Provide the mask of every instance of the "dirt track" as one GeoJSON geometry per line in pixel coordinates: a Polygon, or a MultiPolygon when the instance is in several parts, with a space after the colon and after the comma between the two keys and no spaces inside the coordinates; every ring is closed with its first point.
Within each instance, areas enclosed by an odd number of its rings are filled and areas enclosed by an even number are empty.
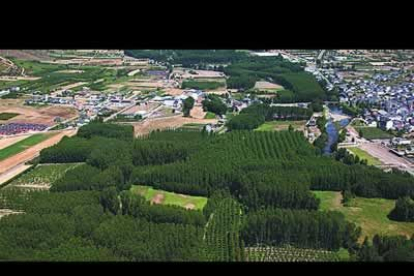
{"type": "MultiPolygon", "coordinates": [[[[28,161],[34,158],[39,154],[42,149],[49,147],[57,143],[65,136],[72,136],[76,134],[77,130],[67,130],[61,132],[42,142],[32,147],[31,147],[24,151],[4,160],[0,162],[0,175],[7,173],[15,167],[28,161]]],[[[14,174],[17,175],[18,173],[14,174]]]]}

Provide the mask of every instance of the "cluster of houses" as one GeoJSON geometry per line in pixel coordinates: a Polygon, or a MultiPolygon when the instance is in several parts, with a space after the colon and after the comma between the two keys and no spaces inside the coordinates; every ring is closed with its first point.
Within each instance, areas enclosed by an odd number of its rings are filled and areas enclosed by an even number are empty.
{"type": "Polygon", "coordinates": [[[359,79],[348,82],[344,80],[331,69],[323,72],[339,90],[339,102],[353,106],[363,103],[369,108],[363,109],[362,117],[368,126],[383,128],[385,130],[392,130],[410,132],[414,132],[414,75],[408,73],[404,70],[397,70],[386,73],[377,73],[368,79],[359,79]]]}

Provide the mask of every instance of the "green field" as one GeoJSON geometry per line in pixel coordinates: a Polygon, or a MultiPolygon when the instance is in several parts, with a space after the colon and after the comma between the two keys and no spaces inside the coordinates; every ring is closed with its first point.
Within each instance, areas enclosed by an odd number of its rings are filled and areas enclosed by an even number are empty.
{"type": "Polygon", "coordinates": [[[270,131],[287,130],[290,124],[291,125],[292,125],[295,130],[302,128],[305,124],[307,122],[303,121],[269,121],[271,122],[266,122],[261,125],[257,128],[256,127],[255,131],[270,131]]]}
{"type": "Polygon", "coordinates": [[[373,139],[389,139],[393,137],[394,136],[378,128],[374,127],[355,127],[355,128],[358,132],[361,131],[362,133],[362,137],[363,137],[370,140],[373,139]]]}
{"type": "Polygon", "coordinates": [[[340,202],[342,197],[340,192],[322,191],[314,191],[314,193],[321,201],[320,210],[335,210],[343,213],[348,221],[353,222],[362,228],[362,234],[360,239],[361,243],[366,235],[371,238],[376,234],[391,235],[401,235],[412,236],[414,233],[414,223],[410,222],[398,222],[389,220],[387,216],[394,207],[395,201],[393,200],[377,198],[368,198],[356,197],[349,203],[349,207],[343,206],[340,202]]]}
{"type": "Polygon", "coordinates": [[[0,113],[0,120],[8,120],[21,114],[15,113],[0,113]]]}
{"type": "Polygon", "coordinates": [[[185,208],[187,204],[193,204],[195,210],[202,210],[207,202],[207,198],[205,197],[194,196],[184,195],[151,188],[153,187],[138,185],[133,185],[131,188],[131,192],[137,194],[143,195],[149,202],[157,195],[163,195],[164,198],[161,204],[168,205],[174,205],[179,206],[185,208]]]}
{"type": "Polygon", "coordinates": [[[207,112],[204,118],[205,119],[215,119],[216,118],[216,114],[211,112],[207,112]]]}
{"type": "Polygon", "coordinates": [[[82,163],[66,163],[62,164],[42,164],[37,166],[34,169],[30,170],[26,173],[24,173],[19,177],[11,182],[9,185],[11,187],[14,185],[28,185],[26,184],[35,185],[40,185],[44,184],[49,185],[51,184],[63,176],[68,170],[72,169],[81,164],[82,163]]]}
{"type": "Polygon", "coordinates": [[[378,166],[382,164],[380,160],[367,153],[367,152],[358,148],[352,147],[353,148],[348,148],[346,149],[360,158],[360,159],[364,159],[367,160],[367,164],[369,165],[378,166]]]}
{"type": "Polygon", "coordinates": [[[223,88],[225,87],[225,83],[224,82],[212,81],[201,81],[191,80],[187,80],[182,83],[182,88],[185,89],[191,89],[210,90],[214,90],[219,88],[223,88]]]}
{"type": "Polygon", "coordinates": [[[0,161],[19,153],[25,150],[30,147],[42,142],[51,137],[52,134],[45,134],[41,133],[43,134],[35,134],[23,140],[9,146],[1,150],[0,151],[0,161]]]}

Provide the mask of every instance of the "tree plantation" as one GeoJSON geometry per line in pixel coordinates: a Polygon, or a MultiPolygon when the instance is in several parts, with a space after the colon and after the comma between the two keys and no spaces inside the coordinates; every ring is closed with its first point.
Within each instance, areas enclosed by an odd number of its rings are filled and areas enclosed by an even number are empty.
{"type": "MultiPolygon", "coordinates": [[[[236,127],[223,134],[178,130],[155,131],[134,139],[132,127],[121,125],[94,122],[80,128],[77,136],[64,139],[58,144],[42,151],[38,160],[41,164],[82,162],[54,179],[49,190],[38,191],[24,190],[12,186],[0,189],[0,208],[21,212],[0,218],[0,260],[85,261],[249,261],[256,252],[284,252],[281,248],[291,248],[291,252],[316,260],[337,259],[338,252],[348,251],[352,260],[366,260],[380,255],[382,259],[398,259],[402,252],[412,249],[412,241],[399,236],[393,246],[384,238],[373,247],[370,243],[358,244],[362,230],[338,212],[318,210],[320,201],[311,190],[340,191],[350,196],[375,197],[399,200],[393,215],[396,219],[409,220],[411,216],[405,214],[412,209],[412,202],[405,198],[414,196],[414,179],[411,175],[397,171],[386,172],[359,162],[344,162],[342,158],[323,156],[317,148],[309,143],[301,132],[292,129],[284,131],[252,131],[236,127]],[[159,193],[151,200],[131,191],[131,185],[143,185],[185,196],[201,196],[209,198],[202,210],[165,204],[163,196],[159,193]]],[[[293,120],[310,118],[311,110],[290,107],[272,107],[265,105],[253,105],[234,118],[242,116],[259,116],[263,121],[276,119],[293,120]]]]}

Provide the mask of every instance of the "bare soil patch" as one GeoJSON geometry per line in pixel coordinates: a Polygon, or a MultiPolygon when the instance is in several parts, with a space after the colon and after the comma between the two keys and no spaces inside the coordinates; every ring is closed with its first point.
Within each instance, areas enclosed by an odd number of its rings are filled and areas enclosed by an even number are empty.
{"type": "Polygon", "coordinates": [[[155,195],[151,201],[151,203],[156,204],[161,204],[164,200],[165,197],[164,194],[161,194],[159,193],[155,195]]]}
{"type": "Polygon", "coordinates": [[[207,112],[203,111],[203,110],[202,106],[196,105],[198,106],[195,106],[191,109],[190,114],[191,117],[197,119],[203,119],[205,116],[207,112]]]}
{"type": "Polygon", "coordinates": [[[189,210],[191,210],[195,209],[195,205],[191,203],[189,203],[185,205],[185,208],[189,210]]]}
{"type": "Polygon", "coordinates": [[[61,117],[65,119],[71,118],[77,115],[78,111],[73,107],[57,106],[49,106],[38,108],[27,106],[25,106],[21,103],[15,103],[11,102],[9,103],[5,103],[0,105],[0,113],[7,112],[12,113],[16,113],[21,114],[7,121],[7,123],[24,123],[43,124],[51,126],[55,124],[53,120],[57,117],[61,117]]]}

